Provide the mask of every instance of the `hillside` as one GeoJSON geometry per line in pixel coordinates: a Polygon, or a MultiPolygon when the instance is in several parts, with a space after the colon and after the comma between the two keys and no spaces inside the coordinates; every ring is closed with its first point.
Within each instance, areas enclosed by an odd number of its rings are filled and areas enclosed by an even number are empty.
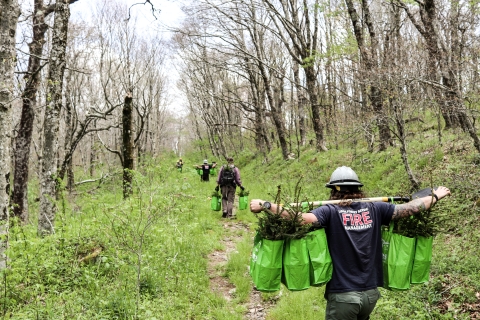
{"type": "MultiPolygon", "coordinates": [[[[80,184],[72,194],[65,194],[59,203],[60,213],[56,219],[56,234],[43,238],[37,238],[35,223],[12,226],[9,235],[9,268],[3,278],[2,309],[6,318],[18,319],[245,319],[249,313],[253,286],[247,270],[257,219],[249,210],[237,211],[237,220],[222,222],[221,213],[210,210],[210,197],[215,186],[214,177],[208,182],[201,182],[193,166],[204,158],[195,153],[183,156],[185,165],[183,174],[174,170],[175,156],[169,155],[143,162],[135,172],[135,193],[129,200],[123,202],[120,171],[110,171],[110,178],[100,182],[80,184]],[[228,288],[229,300],[211,285],[214,278],[228,288]],[[222,253],[229,260],[213,266],[211,258],[214,253],[222,253]],[[235,248],[226,246],[225,241],[234,241],[235,248]]],[[[478,270],[479,225],[479,158],[463,134],[446,132],[440,147],[434,132],[422,132],[408,148],[412,170],[425,187],[445,184],[452,190],[452,196],[436,205],[431,214],[442,218],[440,223],[441,231],[435,238],[430,282],[403,292],[382,291],[383,296],[372,315],[371,319],[478,319],[480,306],[480,278],[478,270]]],[[[330,150],[321,154],[307,148],[302,150],[299,158],[285,161],[275,151],[264,158],[245,151],[237,155],[235,161],[241,172],[243,181],[252,198],[273,199],[279,185],[285,197],[292,196],[297,182],[302,188],[302,197],[311,200],[327,199],[328,191],[324,186],[333,170],[340,165],[350,166],[356,170],[369,196],[409,195],[411,191],[400,155],[393,147],[384,152],[369,154],[359,146],[354,149],[330,150]]],[[[264,304],[270,306],[264,319],[317,319],[322,317],[325,301],[321,287],[298,292],[290,292],[284,288],[279,292],[261,295],[264,304]]],[[[36,210],[36,202],[31,198],[31,210],[36,210]]]]}
{"type": "MultiPolygon", "coordinates": [[[[431,271],[431,280],[428,284],[415,286],[410,290],[403,292],[394,292],[381,289],[383,297],[372,315],[372,319],[477,319],[480,315],[480,285],[477,262],[478,253],[476,248],[479,244],[478,228],[480,224],[479,193],[479,158],[467,140],[460,139],[451,132],[445,135],[442,146],[438,145],[434,132],[421,132],[408,147],[409,161],[414,173],[421,182],[421,188],[441,185],[448,186],[452,192],[452,196],[442,201],[432,209],[432,217],[441,230],[434,239],[434,247],[431,271]]],[[[292,197],[295,185],[301,177],[302,193],[309,200],[328,200],[328,190],[324,186],[333,170],[338,166],[345,165],[353,167],[364,184],[368,196],[410,196],[412,191],[399,153],[394,147],[385,152],[369,154],[360,148],[349,150],[331,150],[325,153],[316,153],[311,150],[303,150],[300,159],[286,162],[271,157],[268,164],[261,164],[262,159],[247,160],[244,171],[254,172],[254,182],[249,182],[250,175],[245,180],[247,185],[252,185],[253,197],[272,200],[267,194],[276,194],[276,185],[281,185],[283,190],[292,197]]],[[[304,292],[284,292],[276,309],[271,310],[271,319],[290,319],[295,315],[302,314],[302,319],[314,319],[324,307],[323,291],[313,294],[310,289],[304,292]],[[311,306],[304,311],[302,305],[311,306]]]]}

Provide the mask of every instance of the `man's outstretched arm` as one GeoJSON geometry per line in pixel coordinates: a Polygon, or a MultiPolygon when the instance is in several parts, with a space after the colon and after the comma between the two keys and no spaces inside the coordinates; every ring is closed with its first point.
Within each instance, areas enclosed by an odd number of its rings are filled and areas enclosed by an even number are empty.
{"type": "Polygon", "coordinates": [[[446,187],[440,186],[434,192],[436,196],[428,196],[421,198],[415,199],[405,204],[397,205],[396,204],[392,218],[394,220],[399,219],[410,216],[429,209],[438,201],[446,196],[451,194],[450,190],[446,187]]]}
{"type": "MultiPolygon", "coordinates": [[[[253,199],[250,203],[250,208],[251,212],[255,213],[259,213],[263,210],[263,206],[262,204],[266,201],[259,199],[253,199]]],[[[270,211],[276,213],[280,214],[285,217],[289,218],[289,214],[288,211],[284,210],[281,206],[275,203],[271,203],[270,211]]],[[[313,213],[309,212],[310,213],[302,213],[302,224],[306,224],[318,222],[317,218],[313,213]]]]}

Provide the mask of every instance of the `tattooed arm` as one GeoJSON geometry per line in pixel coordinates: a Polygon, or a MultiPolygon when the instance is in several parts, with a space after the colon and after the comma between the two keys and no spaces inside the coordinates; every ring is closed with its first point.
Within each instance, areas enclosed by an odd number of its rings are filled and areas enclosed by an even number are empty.
{"type": "MultiPolygon", "coordinates": [[[[428,196],[416,199],[409,202],[405,204],[397,205],[396,204],[392,218],[394,220],[399,219],[410,216],[429,209],[437,202],[436,198],[432,196],[428,196]]],[[[451,195],[450,191],[447,187],[440,186],[434,192],[438,199],[439,200],[443,198],[448,195],[451,195]]]]}
{"type": "MultiPolygon", "coordinates": [[[[266,201],[259,199],[253,199],[250,203],[250,208],[251,212],[255,213],[259,213],[263,210],[263,206],[262,204],[266,201]]],[[[306,224],[318,222],[317,218],[314,214],[310,212],[311,213],[303,213],[302,215],[303,221],[302,219],[302,224],[306,224]]],[[[275,203],[271,203],[270,211],[273,212],[278,213],[285,217],[288,217],[289,215],[288,211],[285,210],[280,206],[275,203]]]]}

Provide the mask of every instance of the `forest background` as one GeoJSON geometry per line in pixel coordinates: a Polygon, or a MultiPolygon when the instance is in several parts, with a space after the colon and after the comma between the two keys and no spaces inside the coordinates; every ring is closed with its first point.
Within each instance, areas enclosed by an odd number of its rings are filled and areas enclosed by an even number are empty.
{"type": "MultiPolygon", "coordinates": [[[[84,319],[241,318],[246,314],[245,303],[253,288],[246,272],[256,218],[251,213],[238,211],[238,220],[245,224],[236,252],[219,271],[236,287],[233,301],[210,292],[206,258],[212,250],[222,250],[221,240],[227,233],[207,205],[214,185],[201,184],[192,167],[206,158],[222,163],[227,156],[234,157],[252,197],[264,198],[276,192],[276,185],[283,185],[286,195],[293,196],[295,183],[301,178],[304,198],[319,200],[329,197],[323,186],[335,167],[346,164],[356,169],[370,196],[408,195],[424,186],[447,185],[454,195],[436,206],[438,232],[430,283],[400,294],[385,291],[374,318],[456,319],[478,319],[480,292],[478,265],[480,187],[479,183],[480,145],[477,126],[479,110],[479,2],[442,0],[410,1],[321,1],[269,0],[195,1],[182,8],[186,16],[180,27],[167,26],[160,21],[146,28],[138,11],[158,19],[163,1],[145,1],[135,4],[101,0],[86,20],[72,14],[83,0],[31,1],[4,0],[0,4],[0,209],[2,224],[2,314],[4,318],[84,319]],[[174,162],[183,156],[186,168],[182,174],[174,171],[174,162]],[[175,100],[170,85],[175,84],[175,100]]],[[[263,300],[277,303],[267,317],[278,319],[293,314],[307,320],[323,313],[322,287],[295,293],[264,295],[263,300]]]]}

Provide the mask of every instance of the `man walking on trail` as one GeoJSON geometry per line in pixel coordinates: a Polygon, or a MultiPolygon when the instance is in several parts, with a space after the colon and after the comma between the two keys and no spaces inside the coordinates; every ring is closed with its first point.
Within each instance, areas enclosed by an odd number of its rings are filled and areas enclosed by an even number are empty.
{"type": "Polygon", "coordinates": [[[241,181],[240,172],[238,168],[234,164],[233,158],[229,157],[227,160],[227,165],[222,166],[219,172],[217,180],[217,186],[215,189],[217,192],[221,187],[222,197],[222,218],[233,218],[233,206],[235,198],[236,186],[239,186],[243,191],[244,189],[241,181]]]}
{"type": "Polygon", "coordinates": [[[209,164],[207,159],[206,159],[202,162],[204,163],[200,166],[196,166],[197,169],[201,169],[202,171],[201,177],[201,181],[206,182],[210,181],[209,180],[210,170],[215,167],[216,167],[216,163],[212,164],[209,164]]]}
{"type": "Polygon", "coordinates": [[[183,162],[181,157],[177,162],[176,165],[178,171],[181,172],[182,172],[183,168],[183,162]]]}
{"type": "MultiPolygon", "coordinates": [[[[391,221],[410,216],[429,209],[438,201],[446,196],[451,194],[448,188],[441,186],[436,189],[432,195],[416,199],[404,204],[397,205],[381,202],[357,202],[349,200],[364,198],[366,194],[358,188],[363,186],[357,175],[351,168],[343,166],[336,169],[332,174],[329,182],[325,186],[331,189],[330,200],[346,200],[337,205],[328,204],[317,208],[308,213],[302,214],[304,224],[318,223],[325,228],[329,250],[332,258],[333,266],[333,272],[331,280],[326,284],[325,297],[327,299],[326,320],[367,320],[381,294],[376,287],[383,287],[382,254],[381,225],[389,225],[391,221]],[[357,224],[362,224],[362,228],[353,228],[357,224]]],[[[266,208],[274,212],[280,212],[288,218],[288,212],[283,210],[279,205],[256,199],[251,201],[250,206],[252,212],[257,213],[266,208]]]]}

